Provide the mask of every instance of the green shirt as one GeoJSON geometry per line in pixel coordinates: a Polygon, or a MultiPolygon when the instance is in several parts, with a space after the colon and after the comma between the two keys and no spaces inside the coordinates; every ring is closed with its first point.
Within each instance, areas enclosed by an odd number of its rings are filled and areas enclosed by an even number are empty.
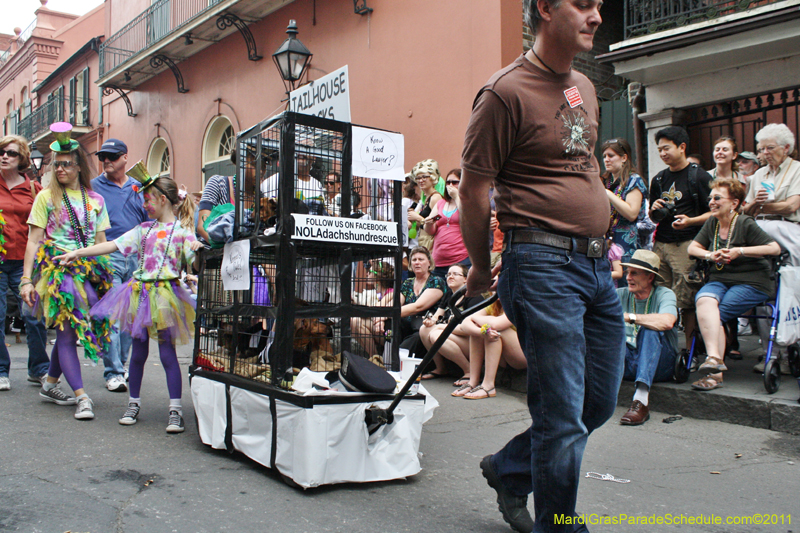
{"type": "MultiPolygon", "coordinates": [[[[671,314],[677,318],[677,307],[675,294],[671,289],[661,286],[655,286],[651,295],[649,310],[647,304],[647,299],[643,300],[636,299],[627,287],[617,289],[617,293],[620,299],[624,313],[632,313],[637,315],[654,314],[671,314]]],[[[676,354],[678,350],[677,334],[677,330],[675,326],[673,328],[664,332],[667,341],[676,354]]],[[[629,346],[636,349],[636,336],[634,333],[634,324],[626,323],[626,341],[629,346]]],[[[645,326],[638,326],[639,329],[645,326]]]]}

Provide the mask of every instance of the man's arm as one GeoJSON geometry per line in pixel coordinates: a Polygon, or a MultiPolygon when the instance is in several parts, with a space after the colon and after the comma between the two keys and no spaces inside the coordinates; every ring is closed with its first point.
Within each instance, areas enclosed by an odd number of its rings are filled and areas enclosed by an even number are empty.
{"type": "Polygon", "coordinates": [[[196,230],[197,235],[203,238],[207,242],[209,242],[209,237],[207,233],[204,228],[204,223],[207,218],[210,214],[211,210],[200,210],[199,212],[197,225],[196,230]]]}
{"type": "MultiPolygon", "coordinates": [[[[675,315],[667,313],[659,314],[652,313],[648,314],[636,314],[636,324],[647,329],[658,331],[666,331],[672,329],[677,321],[677,317],[675,315]]],[[[630,313],[624,313],[624,322],[630,322],[630,313]]]]}
{"type": "Polygon", "coordinates": [[[459,209],[461,213],[469,213],[469,216],[461,217],[460,222],[462,237],[472,263],[467,280],[467,296],[477,296],[489,289],[492,283],[491,278],[491,266],[489,238],[489,227],[491,213],[489,196],[489,192],[493,179],[473,173],[463,168],[461,182],[459,186],[459,209]]]}
{"type": "Polygon", "coordinates": [[[800,209],[800,195],[794,195],[783,201],[778,201],[760,204],[764,207],[761,213],[785,216],[792,215],[800,209]]]}

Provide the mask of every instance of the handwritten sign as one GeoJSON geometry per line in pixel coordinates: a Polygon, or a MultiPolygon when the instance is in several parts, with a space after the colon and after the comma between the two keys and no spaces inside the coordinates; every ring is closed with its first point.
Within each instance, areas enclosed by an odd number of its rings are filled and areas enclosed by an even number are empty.
{"type": "Polygon", "coordinates": [[[292,238],[303,240],[328,241],[391,246],[396,246],[398,243],[397,222],[390,222],[314,215],[292,214],[295,221],[295,230],[292,238]]]}
{"type": "Polygon", "coordinates": [[[354,126],[352,130],[352,171],[353,175],[367,178],[388,179],[403,181],[405,176],[404,165],[404,138],[402,134],[388,132],[354,126]]]}
{"type": "Polygon", "coordinates": [[[223,258],[221,267],[222,281],[224,290],[230,291],[235,290],[248,290],[251,286],[249,258],[250,252],[250,240],[242,240],[224,244],[223,258]]]}
{"type": "Polygon", "coordinates": [[[344,122],[351,122],[349,91],[348,67],[346,66],[309,83],[291,92],[289,98],[289,110],[295,112],[322,117],[344,122]]]}

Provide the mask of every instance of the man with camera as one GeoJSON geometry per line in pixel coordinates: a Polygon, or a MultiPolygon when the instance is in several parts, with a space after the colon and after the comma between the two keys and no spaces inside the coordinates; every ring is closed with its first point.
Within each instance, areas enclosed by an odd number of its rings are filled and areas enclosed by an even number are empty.
{"type": "Polygon", "coordinates": [[[689,137],[685,129],[677,126],[671,126],[658,131],[655,137],[659,154],[662,160],[668,167],[656,175],[650,183],[650,218],[657,224],[654,249],[660,260],[659,276],[664,280],[663,284],[675,292],[678,307],[683,315],[684,331],[688,346],[696,325],[694,297],[700,285],[690,282],[689,275],[695,263],[689,256],[687,248],[710,215],[707,200],[710,194],[711,176],[697,165],[689,163],[686,156],[689,137]]]}

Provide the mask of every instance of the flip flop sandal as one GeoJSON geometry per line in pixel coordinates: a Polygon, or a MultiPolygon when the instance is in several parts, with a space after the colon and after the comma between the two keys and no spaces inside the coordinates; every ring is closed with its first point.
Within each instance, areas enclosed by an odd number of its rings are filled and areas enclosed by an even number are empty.
{"type": "Polygon", "coordinates": [[[481,395],[479,396],[473,396],[465,395],[464,398],[471,400],[478,400],[492,398],[496,396],[496,387],[488,390],[481,385],[473,389],[467,394],[471,394],[476,393],[481,395]]]}
{"type": "Polygon", "coordinates": [[[702,391],[708,391],[713,390],[717,388],[721,388],[723,385],[722,381],[718,381],[714,378],[708,375],[693,383],[692,384],[692,389],[702,391]]]}
{"type": "Polygon", "coordinates": [[[710,374],[729,370],[722,360],[716,357],[708,356],[703,364],[699,367],[698,371],[703,374],[710,374]]]}
{"type": "Polygon", "coordinates": [[[443,374],[434,372],[430,372],[430,373],[423,374],[420,378],[422,380],[427,380],[438,379],[446,377],[446,374],[443,374]]]}
{"type": "Polygon", "coordinates": [[[464,385],[469,383],[470,379],[470,377],[466,375],[464,375],[453,383],[454,388],[455,387],[463,387],[464,385]]]}
{"type": "Polygon", "coordinates": [[[456,390],[451,393],[451,396],[456,397],[462,397],[470,392],[475,389],[468,383],[466,383],[456,390]]]}
{"type": "Polygon", "coordinates": [[[730,350],[728,354],[729,358],[733,360],[743,360],[743,356],[739,350],[730,350]]]}

